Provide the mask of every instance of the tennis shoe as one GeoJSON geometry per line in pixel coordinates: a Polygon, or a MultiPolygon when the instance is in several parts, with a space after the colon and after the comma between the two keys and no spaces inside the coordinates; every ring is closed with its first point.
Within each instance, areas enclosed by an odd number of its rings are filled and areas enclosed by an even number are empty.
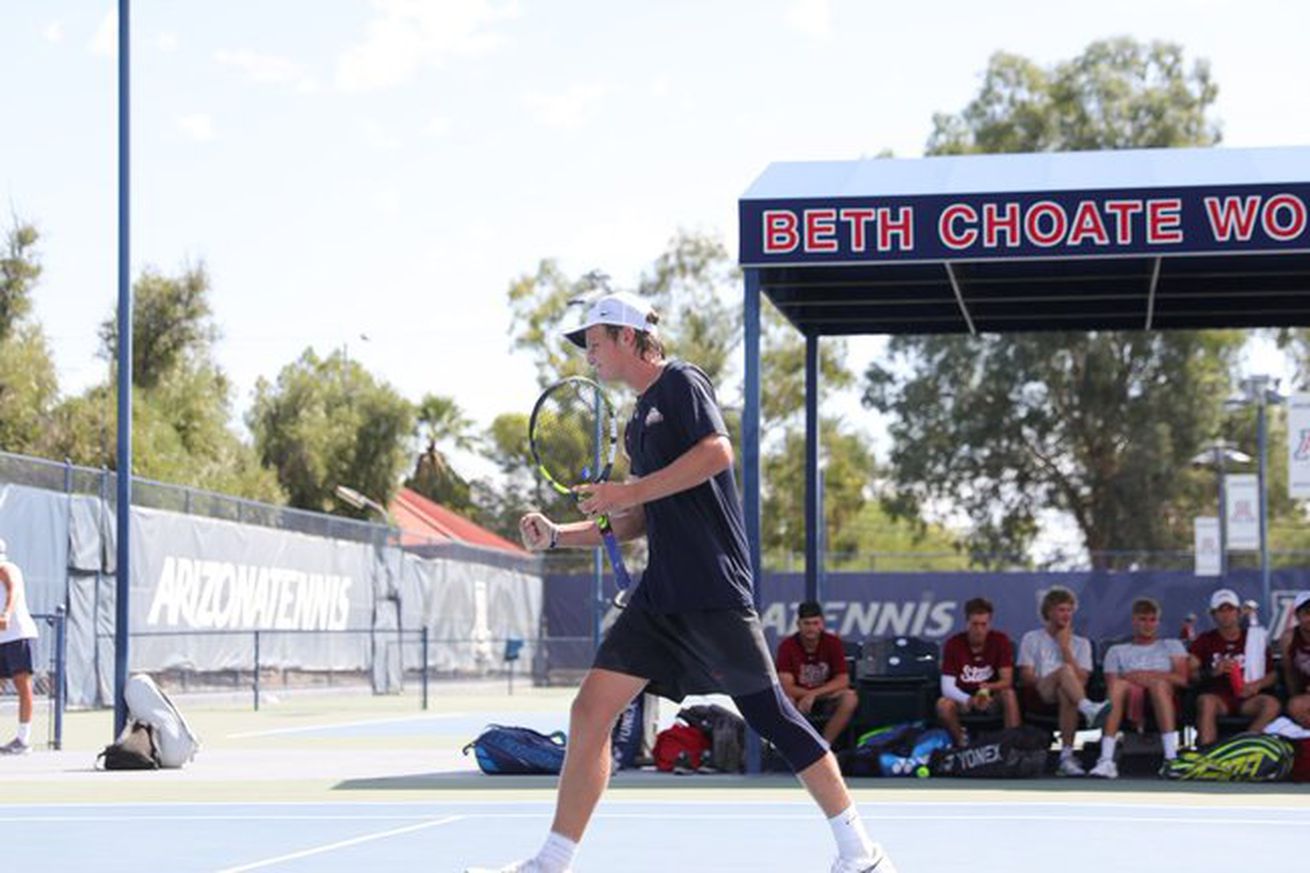
{"type": "MultiPolygon", "coordinates": [[[[517,862],[498,868],[469,867],[465,869],[465,873],[546,873],[546,869],[535,858],[517,862]]],[[[572,873],[571,867],[561,873],[572,873]]]]}
{"type": "Polygon", "coordinates": [[[1119,775],[1117,765],[1113,759],[1102,759],[1091,769],[1088,775],[1099,778],[1110,779],[1117,779],[1119,775]]]}
{"type": "Polygon", "coordinates": [[[831,868],[831,873],[899,873],[887,854],[880,845],[874,844],[872,855],[858,858],[837,858],[831,868]]]}
{"type": "Polygon", "coordinates": [[[1083,777],[1087,775],[1087,772],[1074,756],[1068,756],[1061,759],[1056,771],[1058,776],[1073,777],[1083,777]]]}
{"type": "Polygon", "coordinates": [[[7,755],[25,755],[31,752],[31,746],[16,737],[10,742],[0,747],[0,754],[7,755]]]}

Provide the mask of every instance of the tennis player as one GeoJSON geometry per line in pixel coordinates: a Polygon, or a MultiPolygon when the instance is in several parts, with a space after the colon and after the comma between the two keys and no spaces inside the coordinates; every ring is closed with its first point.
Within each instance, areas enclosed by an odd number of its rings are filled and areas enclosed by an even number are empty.
{"type": "MultiPolygon", "coordinates": [[[[720,692],[730,695],[749,725],[781,751],[828,819],[839,850],[832,873],[896,873],[888,854],[870,840],[829,748],[783,693],[753,605],[752,580],[743,516],[733,472],[733,450],[709,378],[691,363],[665,359],[656,328],[658,317],[647,301],[627,293],[610,293],[592,304],[583,324],[565,335],[584,350],[599,380],[621,383],[637,392],[636,407],[623,435],[633,477],[629,482],[591,484],[579,505],[589,517],[608,513],[618,539],[648,538],[648,565],[628,605],[607,634],[571,708],[568,749],[560,779],[554,822],[536,857],[501,868],[500,873],[566,873],[610,775],[611,725],[643,688],[679,702],[687,695],[720,692]]],[[[519,524],[528,549],[595,548],[602,542],[593,521],[558,524],[539,513],[529,513],[519,524]]]]}
{"type": "Polygon", "coordinates": [[[0,540],[0,614],[0,679],[8,678],[13,682],[19,700],[17,733],[13,740],[0,747],[0,755],[26,755],[31,749],[31,723],[33,715],[33,643],[37,637],[37,626],[29,613],[22,571],[18,565],[7,557],[5,540],[0,540]]]}

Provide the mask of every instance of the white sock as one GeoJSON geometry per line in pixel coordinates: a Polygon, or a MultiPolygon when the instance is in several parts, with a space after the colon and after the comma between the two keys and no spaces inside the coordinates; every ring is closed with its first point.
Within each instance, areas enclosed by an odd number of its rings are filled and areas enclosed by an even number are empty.
{"type": "Polygon", "coordinates": [[[1170,732],[1164,732],[1161,736],[1165,760],[1174,760],[1177,756],[1179,738],[1177,730],[1170,732]]]}
{"type": "Polygon", "coordinates": [[[31,730],[31,726],[30,722],[22,722],[18,723],[17,736],[18,739],[25,744],[29,744],[31,730]]]}
{"type": "Polygon", "coordinates": [[[874,844],[868,835],[855,805],[853,803],[846,809],[828,820],[837,844],[839,856],[843,858],[866,858],[874,855],[874,844]]]}
{"type": "Polygon", "coordinates": [[[1074,751],[1072,746],[1062,746],[1060,752],[1060,760],[1063,761],[1072,757],[1074,751]]]}
{"type": "Polygon", "coordinates": [[[1113,761],[1117,740],[1115,736],[1103,736],[1101,742],[1100,761],[1113,761]]]}
{"type": "Polygon", "coordinates": [[[545,873],[563,873],[570,868],[577,848],[577,843],[557,833],[551,831],[535,859],[545,873]]]}
{"type": "Polygon", "coordinates": [[[1077,707],[1080,713],[1090,721],[1098,710],[1101,705],[1093,702],[1085,698],[1078,703],[1077,707]]]}

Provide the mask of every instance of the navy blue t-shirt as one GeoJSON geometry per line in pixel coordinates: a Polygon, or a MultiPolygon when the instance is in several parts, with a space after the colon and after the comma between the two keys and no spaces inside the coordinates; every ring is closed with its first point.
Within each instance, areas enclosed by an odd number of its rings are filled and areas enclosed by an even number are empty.
{"type": "MultiPolygon", "coordinates": [[[[644,504],[649,559],[634,597],[647,608],[664,613],[753,606],[752,580],[742,511],[732,467],[693,488],[644,504]]],[[[669,361],[656,381],[638,399],[623,438],[633,474],[642,477],[669,465],[709,435],[728,434],[709,379],[699,368],[681,361],[669,361]]]]}

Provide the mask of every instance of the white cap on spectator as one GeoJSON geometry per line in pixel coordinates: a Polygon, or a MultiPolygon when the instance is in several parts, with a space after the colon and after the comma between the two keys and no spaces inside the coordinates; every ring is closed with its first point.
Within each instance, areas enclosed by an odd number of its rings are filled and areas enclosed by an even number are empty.
{"type": "Polygon", "coordinates": [[[1224,605],[1229,605],[1235,608],[1240,608],[1240,599],[1236,593],[1231,589],[1223,588],[1215,591],[1212,595],[1210,601],[1210,609],[1215,610],[1224,605]]]}
{"type": "Polygon", "coordinates": [[[598,299],[589,307],[586,318],[581,325],[565,333],[567,339],[580,348],[586,349],[585,331],[594,325],[611,325],[621,327],[631,327],[638,331],[655,332],[655,324],[648,320],[653,313],[653,308],[648,300],[627,292],[612,292],[598,299]]]}
{"type": "Polygon", "coordinates": [[[1310,604],[1310,591],[1302,591],[1297,594],[1293,604],[1293,614],[1299,611],[1308,604],[1310,604]]]}

